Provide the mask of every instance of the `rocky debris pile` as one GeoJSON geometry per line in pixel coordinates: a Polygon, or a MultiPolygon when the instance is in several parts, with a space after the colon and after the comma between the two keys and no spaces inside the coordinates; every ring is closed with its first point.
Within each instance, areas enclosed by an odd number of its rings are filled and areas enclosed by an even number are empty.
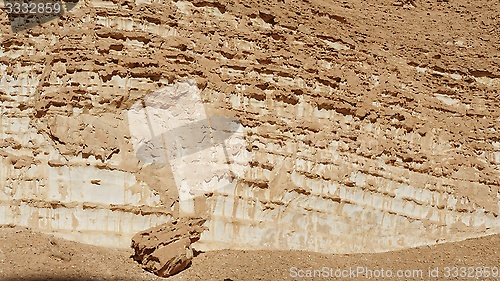
{"type": "Polygon", "coordinates": [[[141,264],[143,268],[161,277],[167,277],[176,274],[189,266],[193,257],[193,251],[190,245],[199,240],[202,232],[206,229],[203,225],[206,220],[199,218],[179,218],[162,225],[145,230],[136,234],[132,239],[132,247],[135,252],[133,258],[141,264]]]}

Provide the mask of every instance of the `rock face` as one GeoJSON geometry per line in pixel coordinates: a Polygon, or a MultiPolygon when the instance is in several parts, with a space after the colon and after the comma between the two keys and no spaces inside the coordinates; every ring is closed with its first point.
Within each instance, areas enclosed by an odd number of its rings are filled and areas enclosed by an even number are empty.
{"type": "MultiPolygon", "coordinates": [[[[85,243],[126,247],[135,233],[185,215],[205,217],[207,229],[196,244],[199,249],[293,249],[332,253],[377,252],[455,240],[500,232],[500,85],[498,8],[488,0],[418,1],[417,5],[396,6],[384,0],[315,1],[212,1],[86,0],[53,21],[13,34],[6,15],[0,14],[0,222],[28,226],[85,243]],[[245,144],[239,151],[252,157],[240,162],[240,154],[213,148],[216,160],[221,150],[230,167],[210,178],[198,172],[203,166],[185,172],[183,158],[166,157],[172,147],[161,143],[162,135],[177,129],[160,122],[166,131],[155,133],[154,122],[130,122],[131,111],[138,116],[148,110],[167,110],[172,103],[157,105],[147,102],[155,92],[180,86],[197,89],[205,116],[190,121],[200,122],[210,115],[234,118],[243,133],[245,144]],[[191,181],[210,186],[193,197],[186,183],[191,181]]],[[[186,155],[197,161],[207,151],[186,155]]],[[[186,107],[174,116],[184,116],[192,108],[186,107]]]]}
{"type": "Polygon", "coordinates": [[[181,218],[170,222],[141,232],[135,235],[132,239],[132,247],[135,252],[134,259],[142,264],[143,268],[154,273],[159,276],[166,277],[177,273],[184,269],[190,264],[193,257],[193,251],[190,245],[199,240],[201,233],[205,229],[202,225],[205,221],[204,219],[194,218],[189,219],[181,218]]]}

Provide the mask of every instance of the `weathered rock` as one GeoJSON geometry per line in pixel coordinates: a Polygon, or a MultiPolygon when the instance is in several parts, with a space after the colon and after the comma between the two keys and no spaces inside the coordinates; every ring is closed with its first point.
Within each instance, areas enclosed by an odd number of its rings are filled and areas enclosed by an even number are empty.
{"type": "MultiPolygon", "coordinates": [[[[0,27],[0,224],[22,225],[84,243],[115,247],[130,247],[130,238],[138,232],[181,216],[206,217],[208,229],[197,243],[198,250],[243,249],[301,250],[330,253],[382,252],[500,233],[500,65],[498,61],[498,10],[489,0],[419,1],[412,8],[408,0],[299,1],[186,1],[140,1],[84,0],[61,18],[14,34],[5,12],[0,27]],[[171,112],[171,103],[158,103],[155,93],[174,88],[185,94],[183,85],[193,79],[207,115],[234,117],[241,126],[246,145],[238,152],[225,151],[223,161],[235,175],[216,172],[209,178],[191,168],[181,169],[185,158],[168,157],[170,146],[138,154],[138,148],[163,145],[163,136],[207,119],[203,116],[178,125],[156,113],[171,112]],[[183,188],[196,188],[206,182],[211,192],[193,199],[183,188]],[[133,112],[149,112],[151,123],[129,118],[133,112]],[[243,153],[253,154],[248,166],[243,153]]],[[[214,146],[184,155],[199,162],[219,158],[219,153],[209,154],[214,146]]],[[[176,117],[194,113],[187,102],[176,117]]]]}
{"type": "Polygon", "coordinates": [[[180,218],[159,226],[148,229],[137,234],[132,239],[132,247],[135,251],[134,259],[142,264],[143,268],[161,277],[167,277],[177,273],[189,266],[193,257],[193,251],[190,245],[198,240],[205,227],[202,226],[206,219],[198,218],[180,218]]]}

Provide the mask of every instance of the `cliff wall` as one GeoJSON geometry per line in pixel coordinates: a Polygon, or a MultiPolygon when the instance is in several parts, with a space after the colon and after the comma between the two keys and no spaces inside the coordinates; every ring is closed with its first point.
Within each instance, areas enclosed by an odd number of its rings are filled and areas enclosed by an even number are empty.
{"type": "MultiPolygon", "coordinates": [[[[499,11],[487,1],[427,1],[416,6],[380,1],[191,1],[79,1],[72,10],[46,24],[15,32],[5,13],[1,13],[0,62],[0,222],[28,226],[90,244],[129,247],[131,235],[179,216],[205,216],[207,229],[196,246],[201,249],[299,249],[330,253],[379,252],[500,232],[500,36],[499,11]],[[174,105],[197,122],[211,116],[225,116],[234,120],[244,142],[242,160],[237,151],[229,157],[227,172],[209,183],[209,192],[182,198],[179,187],[197,173],[183,173],[172,157],[155,156],[148,162],[137,152],[140,146],[154,137],[175,128],[168,121],[139,122],[136,113],[145,108],[167,110],[174,105]],[[173,100],[160,107],[152,97],[167,90],[167,95],[190,93],[198,97],[204,116],[194,118],[189,105],[182,110],[173,100]]],[[[192,161],[214,162],[199,156],[192,161]]],[[[153,148],[166,152],[169,148],[160,145],[153,148]]]]}

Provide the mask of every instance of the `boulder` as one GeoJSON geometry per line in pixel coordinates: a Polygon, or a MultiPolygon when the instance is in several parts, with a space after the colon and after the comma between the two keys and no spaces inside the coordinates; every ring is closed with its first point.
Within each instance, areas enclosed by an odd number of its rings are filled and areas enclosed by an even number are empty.
{"type": "Polygon", "coordinates": [[[131,246],[135,252],[133,258],[141,264],[143,268],[161,277],[167,277],[175,274],[181,271],[190,265],[193,257],[193,251],[190,245],[199,240],[202,232],[206,229],[203,225],[206,219],[196,218],[180,218],[158,226],[146,230],[138,233],[133,237],[131,246]]]}

